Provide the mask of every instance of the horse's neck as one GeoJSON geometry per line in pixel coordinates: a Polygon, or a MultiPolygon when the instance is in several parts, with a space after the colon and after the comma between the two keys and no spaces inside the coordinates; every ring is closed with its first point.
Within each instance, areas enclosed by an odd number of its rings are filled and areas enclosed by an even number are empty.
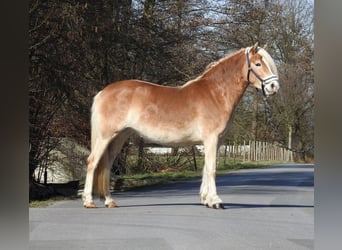
{"type": "Polygon", "coordinates": [[[249,83],[245,80],[243,68],[246,62],[245,59],[244,52],[242,50],[228,57],[221,60],[207,72],[203,76],[204,79],[207,78],[211,89],[215,88],[222,93],[229,96],[232,101],[233,99],[236,105],[241,98],[245,91],[249,83]]]}

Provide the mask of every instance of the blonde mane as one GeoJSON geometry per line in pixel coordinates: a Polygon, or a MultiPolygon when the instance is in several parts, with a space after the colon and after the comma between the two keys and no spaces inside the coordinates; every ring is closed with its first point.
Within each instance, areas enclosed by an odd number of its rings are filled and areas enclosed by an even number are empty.
{"type": "MultiPolygon", "coordinates": [[[[243,51],[244,50],[243,48],[241,49],[231,53],[220,59],[216,61],[209,63],[206,67],[202,74],[198,76],[198,77],[187,82],[184,85],[180,86],[181,88],[187,86],[192,83],[208,75],[208,73],[212,70],[218,65],[230,58],[243,51]]],[[[266,62],[270,67],[270,69],[272,72],[274,74],[279,77],[276,65],[273,59],[270,55],[264,48],[258,47],[258,51],[257,53],[261,55],[266,62]]]]}
{"type": "Polygon", "coordinates": [[[183,85],[179,87],[183,87],[187,86],[192,83],[199,80],[200,79],[204,77],[212,70],[218,65],[230,58],[241,52],[244,49],[239,49],[241,50],[238,50],[229,54],[222,58],[216,61],[209,63],[206,67],[202,74],[201,74],[197,77],[196,78],[189,81],[184,84],[185,85],[183,85]]]}
{"type": "Polygon", "coordinates": [[[223,62],[224,61],[234,56],[242,51],[244,49],[239,49],[241,50],[238,50],[229,54],[222,58],[207,65],[204,71],[199,77],[201,77],[205,75],[212,69],[216,66],[223,62]]]}

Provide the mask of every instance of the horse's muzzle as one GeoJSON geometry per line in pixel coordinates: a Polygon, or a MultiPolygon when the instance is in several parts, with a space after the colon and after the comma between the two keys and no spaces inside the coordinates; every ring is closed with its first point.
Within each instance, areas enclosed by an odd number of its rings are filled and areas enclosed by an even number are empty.
{"type": "Polygon", "coordinates": [[[264,85],[263,91],[266,97],[267,96],[268,96],[276,94],[280,87],[278,80],[272,80],[274,81],[266,82],[268,83],[264,85]]]}

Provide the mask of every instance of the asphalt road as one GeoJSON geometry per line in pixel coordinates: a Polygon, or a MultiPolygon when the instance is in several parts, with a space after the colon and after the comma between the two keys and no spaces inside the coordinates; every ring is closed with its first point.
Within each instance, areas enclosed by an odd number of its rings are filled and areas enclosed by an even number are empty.
{"type": "Polygon", "coordinates": [[[208,208],[199,204],[199,195],[200,179],[179,183],[155,186],[132,191],[113,194],[119,208],[108,209],[97,199],[97,209],[83,209],[81,200],[66,201],[58,202],[47,208],[29,208],[30,232],[30,249],[144,249],[150,250],[155,249],[239,249],[243,250],[256,249],[299,249],[313,249],[314,225],[314,165],[281,165],[260,169],[244,170],[217,177],[217,183],[218,193],[224,202],[225,208],[217,210],[208,208]]]}

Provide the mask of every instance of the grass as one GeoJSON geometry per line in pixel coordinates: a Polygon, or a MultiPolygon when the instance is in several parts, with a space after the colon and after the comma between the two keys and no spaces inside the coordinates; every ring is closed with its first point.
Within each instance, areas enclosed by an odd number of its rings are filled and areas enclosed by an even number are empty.
{"type": "MultiPolygon", "coordinates": [[[[171,170],[163,172],[155,173],[145,173],[141,174],[127,175],[119,176],[112,184],[115,188],[115,190],[119,190],[121,191],[143,186],[158,184],[163,183],[168,183],[182,180],[192,178],[198,178],[202,176],[202,165],[197,171],[187,170],[171,170]]],[[[255,162],[243,162],[239,160],[231,160],[224,164],[223,160],[219,160],[218,165],[216,172],[218,176],[219,175],[225,174],[231,171],[243,169],[248,169],[260,167],[264,167],[282,163],[283,162],[273,162],[269,161],[261,162],[263,161],[255,162]]]]}
{"type": "Polygon", "coordinates": [[[223,174],[227,173],[231,171],[245,169],[249,169],[261,167],[265,167],[283,163],[285,162],[275,161],[265,161],[251,162],[235,161],[233,162],[232,162],[224,164],[222,163],[218,165],[217,170],[217,174],[223,174]]]}
{"type": "Polygon", "coordinates": [[[47,207],[55,203],[60,201],[67,200],[75,199],[77,197],[69,197],[61,196],[57,196],[52,198],[44,200],[34,200],[29,202],[29,208],[42,208],[47,207]]]}

